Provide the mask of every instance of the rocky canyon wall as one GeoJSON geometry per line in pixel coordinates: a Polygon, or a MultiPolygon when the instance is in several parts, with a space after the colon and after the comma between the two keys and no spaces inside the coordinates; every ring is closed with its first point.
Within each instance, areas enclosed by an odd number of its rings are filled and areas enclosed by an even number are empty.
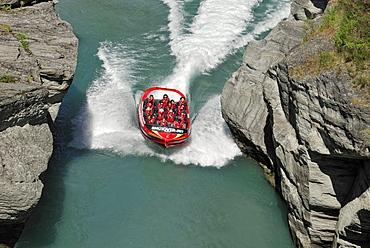
{"type": "Polygon", "coordinates": [[[53,150],[53,137],[50,129],[52,125],[60,104],[72,81],[77,61],[77,53],[78,41],[73,32],[71,25],[61,19],[54,8],[55,2],[38,1],[0,0],[0,49],[0,173],[0,243],[12,247],[20,236],[26,220],[40,199],[43,186],[41,174],[47,169],[49,159],[53,150]]]}
{"type": "Polygon", "coordinates": [[[294,242],[299,247],[370,247],[370,153],[369,142],[361,131],[370,129],[370,108],[361,91],[351,86],[351,79],[344,69],[337,69],[312,73],[310,59],[334,48],[334,43],[330,35],[314,35],[310,40],[304,41],[308,18],[312,20],[313,25],[319,25],[327,7],[327,1],[296,0],[292,2],[291,15],[271,31],[265,39],[251,42],[244,53],[243,64],[225,84],[221,97],[222,113],[237,143],[245,154],[255,159],[275,173],[275,185],[288,204],[288,220],[294,242]]]}

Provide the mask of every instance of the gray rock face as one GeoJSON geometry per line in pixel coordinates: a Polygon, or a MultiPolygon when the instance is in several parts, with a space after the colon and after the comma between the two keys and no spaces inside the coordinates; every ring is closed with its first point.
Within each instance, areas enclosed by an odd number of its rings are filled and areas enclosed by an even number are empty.
{"type": "Polygon", "coordinates": [[[360,168],[357,174],[354,184],[348,197],[348,199],[353,199],[343,206],[340,212],[336,230],[336,235],[334,245],[338,247],[370,247],[370,169],[368,164],[360,168]]]}
{"type": "Polygon", "coordinates": [[[36,5],[1,12],[0,17],[1,30],[0,41],[0,52],[4,58],[0,62],[1,72],[19,78],[21,81],[26,82],[35,86],[39,85],[46,86],[49,92],[48,102],[52,103],[61,101],[73,79],[74,72],[76,65],[77,40],[71,31],[72,27],[66,22],[61,20],[58,14],[54,9],[54,4],[51,2],[44,2],[36,5]]]}
{"type": "MultiPolygon", "coordinates": [[[[334,48],[332,40],[325,37],[317,37],[303,44],[304,23],[301,17],[282,22],[264,40],[251,42],[246,50],[242,67],[234,73],[225,85],[221,97],[222,113],[232,132],[236,141],[243,151],[275,172],[276,186],[286,201],[289,209],[288,219],[294,241],[298,247],[365,247],[369,244],[370,220],[369,182],[370,178],[369,147],[360,131],[370,128],[370,107],[354,104],[356,99],[364,98],[362,93],[351,87],[349,78],[344,71],[324,71],[314,75],[303,67],[301,75],[294,76],[294,69],[306,64],[309,58],[334,48]]],[[[298,8],[297,4],[305,1],[297,1],[292,4],[292,13],[304,13],[307,5],[319,5],[313,1],[298,8]]]]}
{"type": "Polygon", "coordinates": [[[45,88],[40,86],[36,87],[31,86],[20,83],[13,84],[11,83],[0,83],[0,89],[3,94],[0,98],[0,132],[8,128],[17,125],[22,126],[28,123],[33,124],[39,124],[45,122],[48,116],[48,112],[49,104],[47,104],[48,90],[45,88]]]}
{"type": "Polygon", "coordinates": [[[295,0],[292,2],[291,9],[291,16],[296,20],[303,20],[303,21],[309,18],[314,18],[321,14],[322,14],[326,7],[328,2],[327,0],[295,0]]]}
{"type": "Polygon", "coordinates": [[[3,6],[11,6],[12,8],[25,7],[23,6],[33,5],[40,2],[46,2],[49,0],[2,0],[0,3],[0,7],[3,6]]]}
{"type": "Polygon", "coordinates": [[[0,219],[5,220],[14,220],[25,221],[28,216],[27,213],[29,209],[35,206],[35,200],[40,198],[43,185],[39,178],[40,174],[47,169],[47,164],[52,152],[52,136],[48,124],[45,123],[41,125],[31,125],[27,124],[23,127],[15,126],[7,129],[0,133],[0,160],[1,166],[0,171],[2,176],[0,183],[2,189],[8,189],[0,192],[1,199],[0,212],[0,219]],[[12,206],[11,210],[8,206],[12,206]]]}
{"type": "MultiPolygon", "coordinates": [[[[0,11],[0,75],[11,76],[11,82],[1,81],[0,86],[0,223],[0,242],[12,247],[20,236],[23,226],[31,211],[37,204],[41,196],[43,184],[39,176],[46,170],[53,148],[53,140],[50,128],[59,106],[72,81],[77,61],[77,50],[78,42],[70,25],[61,20],[54,8],[54,2],[42,2],[28,7],[31,1],[23,1],[20,5],[26,6],[4,11],[0,11]]],[[[15,6],[21,1],[2,1],[3,4],[11,4],[15,6]]],[[[33,4],[42,1],[32,1],[33,4]]]]}

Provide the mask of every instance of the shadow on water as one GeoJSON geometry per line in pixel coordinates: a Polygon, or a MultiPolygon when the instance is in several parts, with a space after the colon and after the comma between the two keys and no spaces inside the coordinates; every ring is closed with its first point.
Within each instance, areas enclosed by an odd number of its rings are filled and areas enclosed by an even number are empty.
{"type": "MultiPolygon", "coordinates": [[[[70,166],[74,161],[79,159],[89,152],[88,150],[79,150],[69,147],[68,146],[68,139],[70,139],[70,124],[67,112],[71,110],[68,105],[68,97],[66,97],[66,103],[62,103],[59,113],[52,127],[53,138],[54,142],[53,152],[48,164],[48,168],[40,177],[43,182],[44,186],[41,198],[31,215],[27,221],[21,236],[15,247],[28,247],[48,247],[52,245],[56,237],[57,227],[58,223],[61,219],[65,197],[65,177],[69,175],[70,166]],[[45,226],[49,227],[45,230],[45,226]]],[[[89,142],[89,140],[85,140],[85,142],[89,142]]]]}

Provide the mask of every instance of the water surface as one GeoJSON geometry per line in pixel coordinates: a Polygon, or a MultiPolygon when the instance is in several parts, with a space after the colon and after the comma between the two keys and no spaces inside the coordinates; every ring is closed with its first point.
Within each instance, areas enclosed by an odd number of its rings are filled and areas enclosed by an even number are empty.
{"type": "Polygon", "coordinates": [[[254,162],[242,156],[221,116],[219,98],[224,84],[234,71],[240,66],[243,53],[249,41],[262,38],[280,20],[288,15],[290,1],[226,0],[114,0],[110,1],[60,0],[57,9],[63,19],[71,23],[80,42],[77,70],[73,84],[63,102],[55,126],[56,148],[45,176],[45,186],[42,199],[27,223],[25,230],[16,247],[237,247],[293,247],[286,221],[286,207],[277,194],[264,178],[262,169],[254,162]],[[186,146],[167,150],[149,143],[142,138],[136,120],[136,97],[150,86],[174,87],[187,93],[192,114],[192,138],[186,146]]]}

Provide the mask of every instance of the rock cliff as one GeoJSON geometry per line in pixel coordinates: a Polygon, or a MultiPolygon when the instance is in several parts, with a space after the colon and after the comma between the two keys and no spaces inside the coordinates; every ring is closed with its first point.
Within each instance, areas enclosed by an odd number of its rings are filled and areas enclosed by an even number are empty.
{"type": "Polygon", "coordinates": [[[53,137],[50,129],[61,101],[72,81],[76,66],[78,41],[73,32],[71,25],[61,20],[54,8],[55,2],[37,1],[1,0],[0,5],[0,47],[0,175],[0,242],[12,247],[19,237],[26,221],[31,211],[39,201],[43,186],[41,174],[47,169],[48,162],[53,150],[53,137]]]}
{"type": "Polygon", "coordinates": [[[361,91],[351,86],[351,79],[343,68],[312,73],[310,67],[310,59],[324,52],[333,50],[335,45],[330,36],[317,35],[308,41],[304,41],[308,17],[313,20],[314,25],[320,25],[322,15],[327,7],[327,1],[297,0],[292,3],[290,16],[271,31],[265,39],[251,42],[244,53],[243,64],[225,84],[221,97],[222,113],[237,143],[244,153],[257,160],[268,170],[274,171],[276,187],[288,204],[288,221],[295,244],[299,247],[370,247],[370,154],[369,141],[363,137],[362,130],[370,130],[370,108],[361,91]]]}

